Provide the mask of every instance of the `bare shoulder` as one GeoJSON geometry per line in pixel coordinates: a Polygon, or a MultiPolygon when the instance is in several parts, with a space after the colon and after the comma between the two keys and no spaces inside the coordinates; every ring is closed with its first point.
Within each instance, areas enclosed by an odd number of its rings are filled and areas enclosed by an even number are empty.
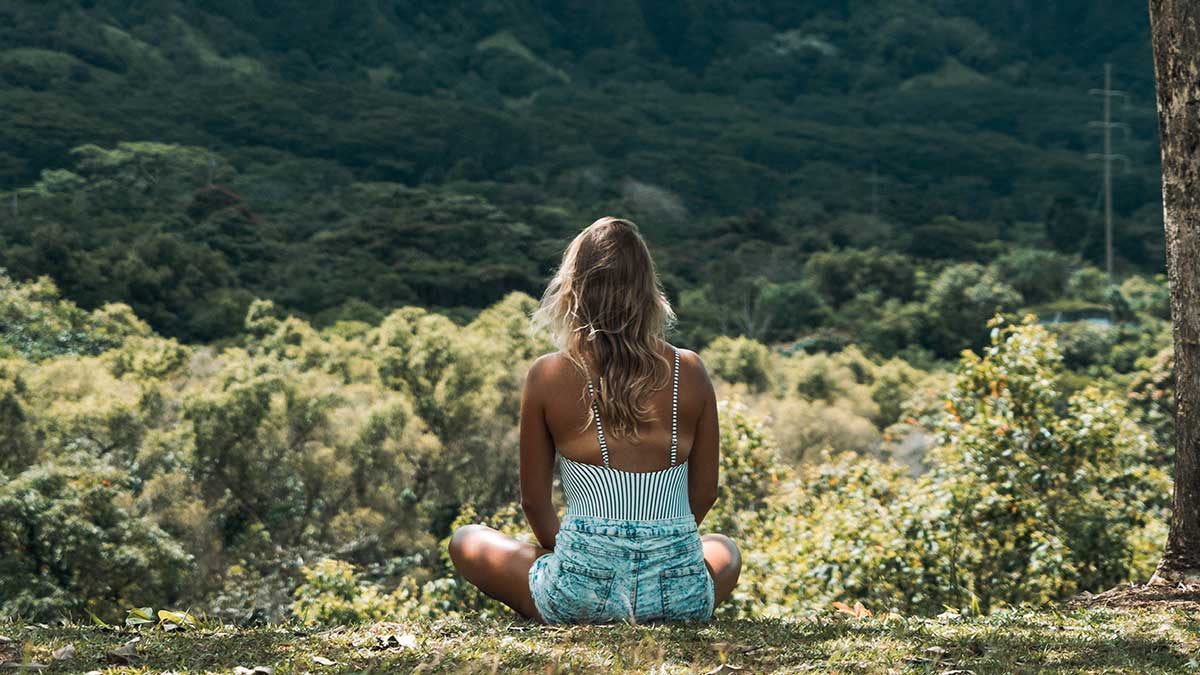
{"type": "Polygon", "coordinates": [[[692,382],[694,386],[711,389],[712,385],[709,375],[701,357],[694,351],[676,346],[680,359],[680,375],[686,378],[692,382]]]}
{"type": "Polygon", "coordinates": [[[562,351],[540,355],[531,363],[526,376],[527,383],[540,383],[544,384],[556,381],[561,381],[563,375],[568,372],[574,370],[575,366],[562,351]]]}
{"type": "Polygon", "coordinates": [[[526,405],[544,409],[544,405],[555,398],[556,394],[553,390],[559,381],[558,372],[561,368],[559,362],[563,359],[559,353],[550,353],[538,357],[532,361],[526,371],[522,389],[522,398],[526,405]]]}
{"type": "MultiPolygon", "coordinates": [[[[544,383],[576,379],[576,365],[561,351],[541,355],[532,362],[527,373],[527,381],[544,383]]],[[[680,358],[680,375],[694,386],[713,387],[708,372],[700,356],[692,350],[675,346],[680,358]]]]}
{"type": "Polygon", "coordinates": [[[679,354],[681,366],[699,371],[707,372],[701,357],[695,351],[680,347],[675,347],[679,354]]]}
{"type": "Polygon", "coordinates": [[[673,347],[679,353],[681,365],[685,365],[690,368],[703,368],[702,361],[697,353],[689,349],[681,347],[673,347]]]}

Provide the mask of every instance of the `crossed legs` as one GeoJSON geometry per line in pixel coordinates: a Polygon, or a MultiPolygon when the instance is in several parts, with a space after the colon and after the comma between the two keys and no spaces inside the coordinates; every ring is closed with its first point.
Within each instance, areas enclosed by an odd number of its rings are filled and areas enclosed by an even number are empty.
{"type": "Polygon", "coordinates": [[[739,578],[742,563],[740,551],[734,541],[723,534],[712,533],[701,536],[705,562],[714,581],[715,591],[715,606],[729,598],[739,578]]]}
{"type": "MultiPolygon", "coordinates": [[[[537,558],[551,552],[547,549],[521,541],[485,525],[473,524],[461,527],[453,533],[449,545],[449,552],[454,565],[461,575],[487,595],[505,604],[523,616],[541,622],[541,618],[531,596],[528,581],[529,569],[537,558]]],[[[701,537],[706,566],[714,580],[716,606],[727,599],[736,585],[741,570],[741,558],[739,549],[729,537],[721,534],[708,534],[701,537]]]]}
{"type": "Polygon", "coordinates": [[[487,595],[507,605],[523,616],[538,621],[542,621],[531,596],[528,579],[529,570],[537,558],[552,551],[521,541],[485,525],[472,524],[460,527],[453,534],[449,543],[449,552],[455,567],[463,577],[487,595]]]}

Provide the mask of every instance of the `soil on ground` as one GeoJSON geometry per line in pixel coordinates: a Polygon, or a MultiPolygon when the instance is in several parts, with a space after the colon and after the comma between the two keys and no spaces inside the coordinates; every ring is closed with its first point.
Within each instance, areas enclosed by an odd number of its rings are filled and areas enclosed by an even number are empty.
{"type": "Polygon", "coordinates": [[[1190,611],[1200,611],[1200,584],[1155,585],[1143,584],[1131,584],[1113,588],[1098,594],[1084,593],[1066,602],[1066,606],[1071,609],[1103,607],[1114,608],[1178,608],[1190,611]]]}

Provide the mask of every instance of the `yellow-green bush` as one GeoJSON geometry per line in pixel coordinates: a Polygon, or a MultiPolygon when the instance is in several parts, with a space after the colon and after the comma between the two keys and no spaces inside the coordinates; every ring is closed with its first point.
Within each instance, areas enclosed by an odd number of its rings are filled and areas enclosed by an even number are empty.
{"type": "Polygon", "coordinates": [[[759,392],[763,391],[772,386],[773,356],[768,347],[752,339],[742,336],[736,337],[720,336],[711,341],[700,355],[710,373],[730,383],[745,383],[752,391],[759,392]]]}
{"type": "MultiPolygon", "coordinates": [[[[784,460],[794,464],[819,456],[822,451],[851,450],[862,453],[875,453],[881,450],[886,428],[899,420],[905,411],[909,400],[930,378],[929,373],[917,369],[898,359],[879,362],[852,345],[838,352],[809,354],[800,352],[785,356],[772,353],[764,346],[740,337],[738,349],[744,353],[761,353],[764,357],[755,361],[771,368],[768,388],[718,386],[719,395],[739,399],[763,418],[763,426],[784,460]]],[[[731,348],[735,341],[714,342],[731,348]]],[[[723,356],[716,349],[711,356],[723,356]]],[[[707,350],[703,358],[710,358],[707,350]]]]}
{"type": "Polygon", "coordinates": [[[735,605],[737,612],[754,616],[784,616],[825,607],[833,601],[862,601],[870,607],[887,607],[909,612],[929,594],[925,557],[939,554],[939,543],[919,526],[927,499],[903,467],[850,453],[843,453],[803,466],[796,482],[771,500],[770,511],[762,514],[744,545],[745,569],[735,605]]]}
{"type": "Polygon", "coordinates": [[[394,615],[397,605],[396,597],[382,593],[377,586],[359,582],[354,572],[354,565],[329,558],[303,570],[305,582],[296,589],[291,607],[294,614],[303,623],[328,625],[349,624],[382,619],[394,615]]]}
{"type": "Polygon", "coordinates": [[[132,494],[137,482],[126,473],[81,453],[32,466],[9,480],[0,473],[0,616],[36,618],[68,614],[84,617],[84,610],[110,616],[149,597],[171,602],[180,600],[192,570],[192,557],[170,535],[134,509],[132,494]]]}
{"type": "MultiPolygon", "coordinates": [[[[818,609],[838,600],[909,613],[936,613],[948,606],[983,612],[999,606],[1049,603],[1084,589],[1098,590],[1149,574],[1162,535],[1168,484],[1163,472],[1146,461],[1155,449],[1149,436],[1129,421],[1123,401],[1094,387],[1067,395],[1054,387],[1062,362],[1052,336],[1029,319],[1019,326],[995,323],[989,347],[980,354],[965,353],[938,415],[926,414],[909,422],[926,425],[937,441],[926,473],[916,478],[904,466],[852,452],[824,453],[794,470],[783,463],[765,431],[765,422],[742,401],[721,401],[721,496],[701,530],[733,535],[745,555],[742,579],[722,614],[781,617],[818,609]]],[[[421,604],[432,612],[488,611],[496,606],[450,574],[423,587],[421,604]]],[[[824,357],[823,365],[843,369],[835,388],[861,386],[891,377],[905,388],[918,386],[906,373],[881,375],[847,353],[838,364],[824,357]]],[[[511,534],[527,533],[523,519],[512,510],[497,524],[511,534]]],[[[472,512],[458,522],[475,520],[472,512]]]]}
{"type": "Polygon", "coordinates": [[[776,492],[754,518],[743,546],[747,568],[729,611],[755,615],[784,615],[839,600],[913,612],[937,612],[947,605],[987,611],[997,606],[1053,602],[1085,589],[1096,590],[1149,575],[1162,534],[1170,483],[1163,471],[1146,460],[1154,455],[1153,440],[1130,420],[1124,401],[1093,386],[1066,397],[1055,389],[1055,374],[1062,364],[1052,337],[1029,318],[1018,327],[994,322],[990,345],[981,356],[965,352],[952,391],[944,398],[945,413],[935,426],[939,443],[928,458],[931,471],[915,479],[900,467],[848,453],[803,466],[797,480],[776,492]]]}
{"type": "MultiPolygon", "coordinates": [[[[374,326],[345,323],[320,332],[295,317],[277,318],[268,300],[251,304],[241,345],[187,347],[152,335],[121,305],[86,313],[60,301],[51,283],[14,284],[0,277],[0,318],[8,318],[0,349],[0,499],[8,508],[0,530],[14,542],[31,530],[68,533],[79,546],[58,575],[40,575],[30,548],[0,547],[0,580],[14,580],[1,600],[38,620],[84,606],[114,619],[126,601],[142,606],[187,603],[227,618],[279,618],[293,600],[297,614],[313,622],[507,611],[456,577],[444,550],[455,525],[478,520],[533,541],[517,503],[519,394],[527,362],[551,347],[524,332],[535,299],[515,292],[462,326],[418,307],[397,308],[374,326]],[[134,562],[119,568],[86,542],[106,542],[134,562]],[[314,568],[295,596],[300,560],[343,560],[314,568]],[[112,485],[86,483],[70,465],[111,481],[112,485]],[[126,579],[130,590],[113,593],[105,578],[126,579]]],[[[1162,538],[1169,492],[1162,443],[1170,433],[1168,361],[1137,360],[1146,374],[1116,385],[1134,393],[1133,406],[1078,374],[1066,386],[1060,353],[1050,333],[1030,323],[994,326],[989,347],[963,357],[955,374],[927,373],[896,360],[881,363],[853,347],[834,353],[783,355],[746,338],[718,343],[709,354],[722,401],[720,497],[700,529],[734,536],[746,556],[742,582],[724,613],[787,615],[841,600],[917,612],[1042,602],[1148,575],[1162,538]],[[873,456],[902,428],[936,440],[921,477],[873,456]]]]}

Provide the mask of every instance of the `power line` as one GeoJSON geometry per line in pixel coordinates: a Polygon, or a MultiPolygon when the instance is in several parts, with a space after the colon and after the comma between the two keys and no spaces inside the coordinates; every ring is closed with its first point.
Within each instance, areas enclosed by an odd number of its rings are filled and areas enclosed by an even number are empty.
{"type": "Polygon", "coordinates": [[[1111,162],[1118,159],[1124,161],[1127,171],[1130,160],[1126,155],[1112,152],[1112,128],[1121,128],[1128,139],[1129,125],[1111,121],[1111,101],[1114,96],[1124,97],[1124,102],[1128,104],[1129,98],[1128,92],[1111,89],[1111,63],[1105,62],[1104,89],[1090,89],[1088,94],[1104,96],[1104,121],[1092,121],[1088,123],[1089,127],[1104,129],[1104,153],[1089,153],[1086,158],[1103,160],[1104,166],[1103,180],[1105,219],[1105,257],[1106,271],[1110,283],[1113,283],[1112,210],[1112,177],[1111,162]]]}

